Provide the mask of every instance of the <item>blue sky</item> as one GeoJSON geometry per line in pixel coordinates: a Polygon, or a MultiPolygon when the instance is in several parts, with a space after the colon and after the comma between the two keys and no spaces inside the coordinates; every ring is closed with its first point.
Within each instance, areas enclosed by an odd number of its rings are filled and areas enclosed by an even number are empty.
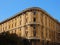
{"type": "Polygon", "coordinates": [[[14,15],[19,12],[20,12],[25,9],[31,7],[39,7],[45,10],[46,11],[53,17],[59,21],[60,21],[60,0],[0,0],[0,21],[2,21],[14,15]]]}

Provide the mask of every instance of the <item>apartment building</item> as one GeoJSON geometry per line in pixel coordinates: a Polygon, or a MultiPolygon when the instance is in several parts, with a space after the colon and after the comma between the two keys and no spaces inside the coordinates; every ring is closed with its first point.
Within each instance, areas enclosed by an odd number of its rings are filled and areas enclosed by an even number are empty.
{"type": "Polygon", "coordinates": [[[11,17],[1,22],[0,23],[0,33],[5,32],[9,32],[10,34],[15,33],[20,37],[22,37],[28,40],[29,40],[30,44],[27,45],[60,45],[60,22],[59,22],[48,14],[46,11],[38,7],[34,7],[26,9],[19,13],[14,16],[11,17]]]}

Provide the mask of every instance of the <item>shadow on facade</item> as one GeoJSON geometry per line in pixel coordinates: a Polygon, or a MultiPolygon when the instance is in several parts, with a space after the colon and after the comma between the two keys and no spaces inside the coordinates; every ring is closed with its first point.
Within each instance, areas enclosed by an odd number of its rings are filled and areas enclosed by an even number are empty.
{"type": "MultiPolygon", "coordinates": [[[[20,37],[18,37],[18,35],[14,33],[10,34],[9,32],[2,32],[4,33],[0,33],[0,45],[32,45],[32,42],[35,42],[34,45],[36,45],[36,42],[36,41],[40,42],[40,40],[27,40],[27,39],[20,37]]],[[[55,43],[42,41],[42,43],[41,41],[42,45],[60,45],[59,43],[55,43]]]]}
{"type": "Polygon", "coordinates": [[[4,32],[0,34],[0,45],[29,45],[29,41],[24,38],[20,37],[16,36],[18,35],[14,33],[15,34],[11,34],[8,32],[4,32]]]}

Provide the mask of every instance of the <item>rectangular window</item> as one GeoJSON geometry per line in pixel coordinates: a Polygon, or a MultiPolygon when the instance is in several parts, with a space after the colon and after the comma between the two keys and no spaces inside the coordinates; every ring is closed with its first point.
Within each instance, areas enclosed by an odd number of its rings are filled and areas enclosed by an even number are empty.
{"type": "Polygon", "coordinates": [[[12,23],[12,27],[13,29],[13,25],[12,23]]]}
{"type": "Polygon", "coordinates": [[[36,15],[36,11],[33,11],[33,15],[36,15]]]}
{"type": "Polygon", "coordinates": [[[16,22],[17,24],[16,19],[17,21],[16,17],[14,21],[15,21],[15,28],[16,26],[16,22]]]}
{"type": "Polygon", "coordinates": [[[36,22],[36,18],[34,18],[33,21],[36,22]]]}
{"type": "Polygon", "coordinates": [[[45,41],[43,39],[42,44],[43,45],[45,45],[45,41]]]}
{"type": "Polygon", "coordinates": [[[15,28],[16,26],[16,21],[15,23],[15,28]]]}
{"type": "Polygon", "coordinates": [[[28,31],[25,32],[26,36],[28,36],[28,31]]]}
{"type": "Polygon", "coordinates": [[[36,36],[36,30],[34,30],[34,36],[36,36]]]}
{"type": "Polygon", "coordinates": [[[20,26],[21,24],[21,19],[20,21],[20,26]]]}
{"type": "Polygon", "coordinates": [[[35,31],[36,27],[36,26],[34,26],[33,28],[35,31]]]}
{"type": "Polygon", "coordinates": [[[33,29],[34,36],[36,36],[36,26],[33,27],[34,31],[33,29]]]}

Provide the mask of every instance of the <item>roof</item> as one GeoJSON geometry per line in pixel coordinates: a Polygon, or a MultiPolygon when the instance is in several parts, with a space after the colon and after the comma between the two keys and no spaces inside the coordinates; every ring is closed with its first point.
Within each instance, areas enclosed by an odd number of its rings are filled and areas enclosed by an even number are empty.
{"type": "Polygon", "coordinates": [[[48,16],[54,20],[55,21],[59,23],[59,21],[55,19],[46,12],[46,11],[39,7],[30,7],[32,8],[28,8],[16,14],[11,17],[6,19],[7,20],[4,20],[1,22],[0,23],[1,24],[7,21],[12,19],[13,18],[22,14],[27,11],[34,9],[35,10],[39,10],[45,13],[46,15],[47,13],[47,17],[48,16]]]}

